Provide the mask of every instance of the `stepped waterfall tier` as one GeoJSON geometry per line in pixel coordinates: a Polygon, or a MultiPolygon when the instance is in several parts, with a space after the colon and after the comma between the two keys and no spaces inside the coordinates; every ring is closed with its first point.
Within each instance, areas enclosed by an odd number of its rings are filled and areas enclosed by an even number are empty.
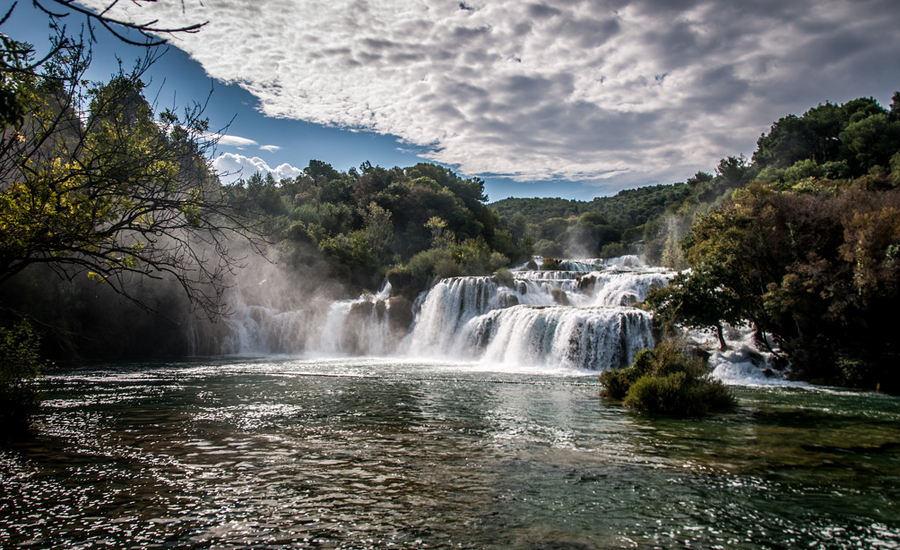
{"type": "Polygon", "coordinates": [[[627,366],[639,350],[654,345],[651,314],[633,306],[644,299],[651,288],[667,284],[675,272],[659,268],[640,267],[635,257],[604,264],[599,260],[565,261],[560,264],[565,270],[515,270],[511,277],[485,276],[457,277],[439,280],[413,303],[392,298],[389,284],[377,294],[332,302],[327,307],[280,310],[275,302],[264,305],[241,304],[239,313],[225,321],[217,335],[203,334],[204,345],[218,353],[233,354],[305,353],[327,355],[423,357],[543,368],[569,368],[599,370],[627,366]]]}
{"type": "Polygon", "coordinates": [[[666,284],[673,273],[663,270],[584,272],[568,271],[518,271],[513,280],[502,282],[492,277],[465,277],[442,280],[421,298],[414,325],[401,350],[406,354],[528,365],[602,370],[627,366],[639,350],[654,344],[650,314],[631,305],[644,299],[652,286],[666,284]]]}

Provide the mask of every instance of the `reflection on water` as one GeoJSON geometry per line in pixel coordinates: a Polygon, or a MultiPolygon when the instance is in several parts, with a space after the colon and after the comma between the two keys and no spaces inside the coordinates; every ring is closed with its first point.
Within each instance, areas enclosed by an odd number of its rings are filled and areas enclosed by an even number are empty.
{"type": "Polygon", "coordinates": [[[741,391],[739,411],[706,421],[647,418],[599,400],[594,377],[583,373],[488,372],[477,367],[356,360],[282,360],[84,368],[48,378],[48,396],[35,437],[0,447],[0,545],[39,548],[670,548],[897,548],[900,538],[900,400],[882,395],[788,389],[741,391]]]}

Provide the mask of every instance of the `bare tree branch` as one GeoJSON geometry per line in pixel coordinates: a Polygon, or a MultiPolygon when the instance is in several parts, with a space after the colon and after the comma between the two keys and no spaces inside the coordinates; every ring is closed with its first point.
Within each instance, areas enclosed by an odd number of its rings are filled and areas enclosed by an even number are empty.
{"type": "MultiPolygon", "coordinates": [[[[112,0],[106,8],[96,13],[79,5],[73,0],[32,0],[34,5],[52,18],[62,18],[68,16],[70,12],[55,12],[49,9],[44,5],[48,2],[84,16],[91,23],[99,23],[117,38],[125,43],[137,46],[152,47],[163,45],[167,40],[158,36],[182,33],[196,33],[209,22],[188,24],[180,27],[164,27],[158,25],[159,20],[153,20],[142,23],[136,23],[114,18],[109,15],[110,10],[118,4],[120,0],[112,0]],[[135,40],[125,35],[129,31],[134,31],[140,34],[144,40],[135,40]]],[[[157,0],[129,0],[136,5],[140,5],[146,2],[153,2],[157,0]]],[[[89,25],[90,33],[94,40],[93,31],[89,25]]]]}

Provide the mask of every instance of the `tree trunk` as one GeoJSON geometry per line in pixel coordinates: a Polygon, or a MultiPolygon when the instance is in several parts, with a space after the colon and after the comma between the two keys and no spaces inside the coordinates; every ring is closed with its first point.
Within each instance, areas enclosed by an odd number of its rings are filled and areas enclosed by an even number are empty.
{"type": "Polygon", "coordinates": [[[720,323],[716,325],[716,331],[720,346],[720,351],[724,351],[728,349],[724,336],[724,333],[722,325],[720,323]]]}

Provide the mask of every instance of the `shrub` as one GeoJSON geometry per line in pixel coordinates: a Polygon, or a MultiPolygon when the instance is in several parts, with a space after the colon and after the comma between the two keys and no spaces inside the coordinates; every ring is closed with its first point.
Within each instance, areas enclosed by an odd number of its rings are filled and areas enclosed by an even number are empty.
{"type": "Polygon", "coordinates": [[[560,270],[560,264],[559,260],[551,257],[545,257],[540,268],[541,270],[546,271],[551,271],[560,270]]]}
{"type": "Polygon", "coordinates": [[[507,268],[500,268],[493,274],[498,284],[508,287],[512,288],[515,283],[515,278],[513,273],[507,268]]]}
{"type": "Polygon", "coordinates": [[[496,271],[504,268],[509,265],[509,258],[502,254],[498,252],[491,252],[489,260],[489,269],[492,271],[496,271]]]}
{"type": "Polygon", "coordinates": [[[734,406],[734,398],[729,389],[719,381],[710,379],[702,359],[689,356],[679,342],[663,341],[654,349],[646,349],[639,352],[631,366],[624,369],[606,371],[599,376],[604,388],[600,394],[606,397],[622,400],[624,405],[641,411],[678,416],[702,416],[710,412],[727,410],[734,406]]]}
{"type": "Polygon", "coordinates": [[[613,369],[602,372],[600,376],[600,381],[603,386],[603,390],[601,390],[601,395],[612,399],[623,400],[631,386],[640,378],[652,370],[655,357],[655,351],[651,349],[642,349],[636,356],[631,366],[621,369],[613,369]]]}
{"type": "Polygon", "coordinates": [[[437,261],[434,266],[434,274],[437,279],[442,279],[456,277],[460,276],[462,273],[462,268],[458,262],[451,258],[442,258],[437,261]]]}
{"type": "Polygon", "coordinates": [[[8,328],[0,328],[0,432],[12,432],[26,427],[30,416],[37,412],[40,402],[40,393],[36,381],[45,366],[39,355],[40,340],[26,320],[8,328]]]}
{"type": "Polygon", "coordinates": [[[418,253],[412,257],[402,269],[409,277],[413,283],[422,288],[425,287],[429,278],[433,276],[436,264],[442,260],[448,260],[450,255],[446,250],[440,249],[429,249],[418,253]]]}

